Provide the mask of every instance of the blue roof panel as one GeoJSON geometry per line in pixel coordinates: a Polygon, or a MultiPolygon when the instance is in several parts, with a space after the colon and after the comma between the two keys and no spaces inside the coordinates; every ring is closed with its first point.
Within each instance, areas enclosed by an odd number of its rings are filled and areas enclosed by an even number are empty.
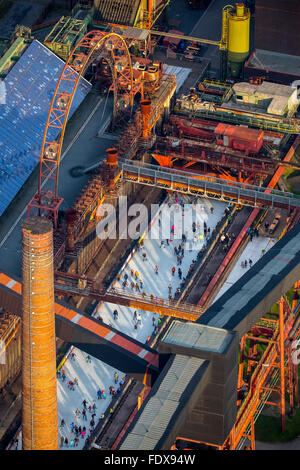
{"type": "MultiPolygon", "coordinates": [[[[5,104],[0,104],[0,217],[39,162],[39,158],[44,131],[51,102],[58,79],[65,63],[39,42],[35,39],[26,50],[4,80],[6,93],[5,104]]],[[[90,90],[92,86],[89,82],[81,78],[70,109],[69,118],[74,113],[90,90]]],[[[48,135],[55,139],[60,130],[52,127],[48,135]]],[[[70,81],[70,92],[73,86],[70,81]]]]}

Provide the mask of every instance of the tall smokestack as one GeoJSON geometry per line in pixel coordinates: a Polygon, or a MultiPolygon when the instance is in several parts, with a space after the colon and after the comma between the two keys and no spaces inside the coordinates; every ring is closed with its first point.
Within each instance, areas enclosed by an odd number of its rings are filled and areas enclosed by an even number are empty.
{"type": "Polygon", "coordinates": [[[58,450],[57,384],[56,379],[56,353],[55,330],[54,301],[53,250],[53,230],[51,221],[43,217],[32,217],[25,220],[22,225],[23,255],[23,293],[22,342],[23,392],[22,440],[23,450],[58,450]]]}

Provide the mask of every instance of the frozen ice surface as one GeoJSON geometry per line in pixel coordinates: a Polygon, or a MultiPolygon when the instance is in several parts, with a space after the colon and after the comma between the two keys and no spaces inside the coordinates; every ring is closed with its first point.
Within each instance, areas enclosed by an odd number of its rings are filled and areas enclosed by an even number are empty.
{"type": "MultiPolygon", "coordinates": [[[[161,214],[157,213],[151,224],[151,237],[148,233],[144,239],[144,247],[135,253],[126,265],[122,268],[120,281],[115,281],[115,287],[121,287],[124,280],[124,274],[127,273],[129,282],[125,288],[127,292],[136,293],[136,287],[132,290],[130,283],[132,278],[136,283],[135,275],[131,276],[131,270],[139,272],[138,283],[141,279],[143,286],[141,291],[167,299],[169,294],[168,285],[172,284],[172,295],[181,282],[178,275],[177,257],[174,252],[174,246],[178,246],[181,241],[180,230],[184,231],[186,235],[185,252],[182,262],[181,269],[184,277],[187,273],[191,263],[205,242],[203,230],[205,221],[211,232],[224,213],[226,204],[220,201],[212,201],[202,198],[198,198],[198,204],[185,203],[182,218],[181,214],[181,206],[176,204],[170,208],[166,202],[160,208],[161,214]],[[166,230],[167,213],[171,213],[170,217],[171,223],[170,228],[174,223],[174,234],[167,246],[166,239],[162,248],[159,231],[166,230]],[[192,221],[196,222],[196,233],[192,232],[192,221]],[[173,277],[171,270],[173,266],[177,269],[173,277]],[[147,260],[143,261],[143,253],[147,254],[147,260]],[[154,273],[156,264],[158,268],[158,274],[154,273]],[[151,238],[153,234],[158,238],[151,238]],[[213,205],[213,214],[210,210],[213,205]]],[[[76,418],[75,412],[77,408],[82,411],[83,407],[82,403],[85,398],[88,407],[95,402],[97,407],[95,420],[96,424],[109,405],[111,398],[109,391],[109,386],[114,384],[114,375],[115,369],[92,356],[90,364],[86,362],[87,354],[76,348],[72,348],[76,355],[75,360],[68,358],[62,368],[66,371],[67,380],[58,379],[57,383],[58,393],[58,423],[64,418],[65,424],[64,428],[59,428],[59,440],[62,435],[68,438],[69,444],[74,438],[70,426],[73,421],[76,425],[86,426],[88,437],[90,425],[91,415],[87,410],[87,421],[76,418]],[[97,400],[97,392],[98,388],[106,390],[106,400],[97,400]],[[68,381],[77,377],[78,384],[73,391],[68,388],[68,381]]],[[[141,323],[136,330],[134,327],[135,323],[133,316],[135,309],[106,303],[99,303],[94,312],[95,318],[100,314],[104,322],[143,343],[153,331],[152,316],[158,320],[159,315],[144,311],[137,311],[141,316],[141,323]],[[113,319],[113,312],[116,308],[118,312],[118,319],[113,319]]],[[[67,447],[79,450],[83,447],[85,440],[80,437],[78,447],[67,447]]],[[[124,371],[117,371],[120,379],[124,375],[124,371]]],[[[185,196],[184,201],[190,201],[185,196]]]]}
{"type": "MultiPolygon", "coordinates": [[[[141,291],[167,299],[169,294],[168,286],[172,283],[172,293],[174,294],[181,281],[178,276],[177,258],[174,252],[174,246],[178,246],[181,241],[180,233],[181,228],[186,232],[187,240],[191,240],[193,250],[188,249],[191,242],[187,241],[181,267],[184,276],[186,275],[192,261],[205,242],[203,234],[203,226],[205,221],[211,232],[220,219],[224,211],[226,204],[219,201],[211,201],[199,198],[199,207],[193,209],[192,204],[185,204],[183,217],[180,217],[181,209],[178,204],[170,210],[179,217],[174,223],[174,232],[178,239],[171,238],[167,247],[166,240],[161,248],[161,239],[149,238],[153,234],[158,237],[166,217],[170,211],[167,202],[160,207],[161,215],[157,214],[152,222],[151,231],[144,239],[144,247],[137,251],[122,269],[120,281],[116,281],[115,287],[121,287],[126,272],[129,281],[125,291],[135,294],[136,288],[132,289],[130,285],[131,279],[136,283],[142,281],[143,285],[141,291]],[[192,222],[193,215],[195,218],[198,238],[197,243],[193,241],[192,222]],[[139,273],[138,281],[131,274],[131,270],[139,273]],[[171,270],[173,266],[177,269],[173,277],[171,270]],[[143,261],[143,253],[147,254],[147,260],[143,261]],[[155,274],[155,265],[158,265],[158,274],[155,274]],[[212,214],[209,208],[213,205],[214,209],[212,214]]],[[[109,404],[110,398],[108,387],[113,384],[115,370],[100,360],[93,358],[91,365],[85,362],[86,354],[74,348],[77,357],[75,361],[68,359],[63,367],[69,380],[77,377],[80,385],[74,391],[70,391],[67,386],[67,382],[58,381],[58,402],[59,424],[62,418],[66,421],[65,429],[59,431],[70,441],[72,437],[70,430],[70,424],[75,421],[75,411],[77,407],[82,411],[82,402],[84,397],[90,405],[96,400],[97,411],[96,423],[109,404]],[[96,394],[97,388],[103,388],[107,391],[106,400],[97,400],[96,394]]],[[[111,325],[122,332],[144,343],[153,331],[152,316],[158,319],[159,315],[144,311],[137,311],[141,316],[141,324],[135,330],[134,309],[107,303],[100,303],[95,310],[94,316],[101,315],[104,322],[111,325]],[[113,319],[113,310],[118,310],[118,319],[113,319]]],[[[84,440],[80,438],[80,443],[77,449],[83,448],[84,440]]],[[[118,371],[120,379],[124,374],[122,371],[118,371]]]]}
{"type": "Polygon", "coordinates": [[[264,253],[268,251],[274,244],[277,240],[273,238],[264,237],[258,236],[260,237],[253,237],[252,241],[249,241],[233,268],[223,285],[217,294],[214,300],[215,301],[221,297],[227,290],[245,274],[246,270],[250,269],[249,263],[249,259],[251,259],[253,263],[252,266],[262,257],[264,253]],[[247,260],[247,267],[242,267],[242,262],[246,262],[244,261],[247,260]]]}

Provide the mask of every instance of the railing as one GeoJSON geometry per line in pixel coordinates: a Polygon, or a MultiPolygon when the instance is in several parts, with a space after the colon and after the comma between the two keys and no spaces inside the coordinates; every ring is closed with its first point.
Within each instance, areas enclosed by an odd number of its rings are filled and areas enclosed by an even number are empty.
{"type": "Polygon", "coordinates": [[[159,313],[163,315],[168,315],[192,321],[196,321],[203,312],[203,309],[192,304],[180,302],[177,300],[171,299],[167,300],[151,294],[141,293],[130,294],[123,289],[113,287],[106,291],[105,290],[97,289],[92,280],[75,275],[59,272],[55,272],[56,277],[55,288],[56,292],[72,295],[71,294],[88,297],[92,297],[104,302],[107,302],[159,313]]]}
{"type": "Polygon", "coordinates": [[[253,206],[284,207],[289,209],[292,207],[300,207],[300,197],[288,192],[273,190],[266,192],[266,188],[232,181],[224,183],[224,180],[218,178],[207,176],[203,176],[196,173],[188,173],[184,171],[167,168],[140,162],[134,162],[127,160],[121,160],[120,165],[123,179],[128,180],[133,179],[140,183],[154,185],[163,187],[168,186],[170,189],[183,192],[200,192],[208,197],[212,194],[217,194],[219,199],[226,200],[231,199],[240,204],[253,206]]]}

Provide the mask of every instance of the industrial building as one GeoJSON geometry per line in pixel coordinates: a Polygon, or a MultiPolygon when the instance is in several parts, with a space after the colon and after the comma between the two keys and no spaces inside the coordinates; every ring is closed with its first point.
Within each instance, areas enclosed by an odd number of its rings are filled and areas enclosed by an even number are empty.
{"type": "Polygon", "coordinates": [[[192,25],[189,36],[165,21],[172,10],[172,1],[99,0],[71,3],[66,14],[54,20],[52,15],[31,26],[20,25],[5,39],[0,64],[0,205],[0,445],[2,449],[44,450],[73,449],[98,450],[255,450],[255,427],[266,406],[276,408],[282,434],[286,429],[286,415],[292,416],[298,406],[298,368],[293,359],[295,341],[299,339],[300,239],[300,200],[297,190],[300,139],[299,94],[292,78],[297,76],[297,52],[262,43],[260,14],[275,7],[259,0],[252,2],[194,2],[183,12],[192,25]],[[145,210],[132,236],[138,204],[145,210]],[[206,35],[202,25],[212,25],[217,20],[218,28],[206,35]],[[75,429],[85,424],[86,404],[92,414],[81,431],[75,429]],[[273,55],[284,56],[270,69],[273,55]],[[115,218],[105,219],[110,210],[115,218]],[[282,65],[289,56],[289,68],[282,65]]]}

